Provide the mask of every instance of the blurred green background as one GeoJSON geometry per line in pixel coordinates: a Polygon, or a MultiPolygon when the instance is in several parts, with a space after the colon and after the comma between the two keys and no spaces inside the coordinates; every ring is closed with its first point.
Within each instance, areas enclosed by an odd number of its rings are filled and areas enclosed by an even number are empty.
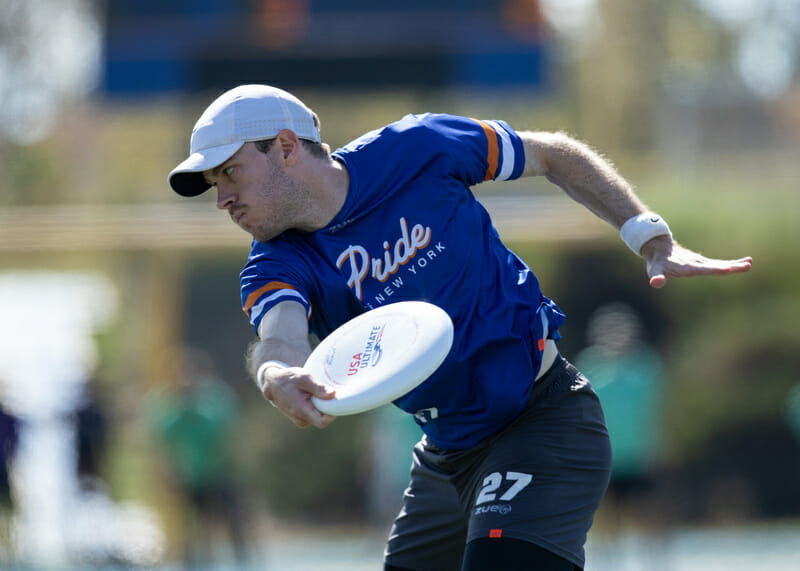
{"type": "MultiPolygon", "coordinates": [[[[202,357],[230,391],[236,410],[226,428],[226,476],[243,506],[250,545],[275,546],[288,528],[347,530],[348,536],[384,536],[399,501],[416,429],[410,419],[386,410],[340,419],[324,431],[297,429],[263,401],[244,371],[244,350],[254,335],[240,309],[238,277],[250,240],[214,207],[213,196],[181,201],[166,186],[166,175],[185,155],[193,121],[216,94],[241,82],[268,82],[292,90],[321,116],[323,139],[334,147],[411,112],[439,111],[507,121],[520,130],[563,130],[600,150],[634,186],[647,204],[667,218],[678,241],[713,258],[754,257],[753,269],[742,276],[671,281],[663,291],[650,290],[642,261],[626,249],[617,233],[543,180],[476,186],[505,241],[535,270],[544,291],[568,313],[559,349],[570,360],[587,347],[590,315],[605,303],[625,301],[643,321],[642,338],[664,363],[658,443],[647,489],[630,504],[612,497],[601,509],[592,537],[606,545],[641,530],[754,529],[781,524],[800,532],[800,403],[792,396],[800,384],[800,226],[795,222],[800,210],[800,2],[793,0],[718,2],[711,0],[541,0],[394,3],[301,1],[118,2],[5,0],[0,5],[0,168],[0,275],[99,274],[112,283],[118,299],[113,317],[91,334],[98,354],[85,375],[103,408],[108,428],[97,472],[113,502],[134,502],[151,510],[163,535],[158,564],[180,564],[195,533],[185,517],[193,509],[170,462],[174,457],[158,428],[156,408],[181,391],[188,348],[202,357]]],[[[380,568],[380,550],[370,553],[370,568],[380,568]]],[[[48,336],[47,318],[36,325],[48,336]]],[[[57,294],[42,302],[59,305],[57,294]]]]}

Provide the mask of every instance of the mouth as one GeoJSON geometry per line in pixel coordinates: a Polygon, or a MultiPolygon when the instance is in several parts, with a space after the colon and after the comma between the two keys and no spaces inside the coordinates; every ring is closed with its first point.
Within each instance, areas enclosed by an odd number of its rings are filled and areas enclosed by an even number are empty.
{"type": "Polygon", "coordinates": [[[245,210],[243,209],[237,209],[239,210],[234,210],[230,211],[230,215],[231,219],[237,224],[240,224],[241,219],[243,218],[245,214],[245,210]]]}

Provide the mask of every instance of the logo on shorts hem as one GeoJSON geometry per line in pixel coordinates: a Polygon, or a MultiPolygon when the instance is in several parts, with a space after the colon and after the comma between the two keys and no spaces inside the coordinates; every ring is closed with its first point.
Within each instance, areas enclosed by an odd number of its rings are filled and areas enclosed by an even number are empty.
{"type": "Polygon", "coordinates": [[[500,515],[506,515],[511,512],[513,508],[510,504],[493,504],[487,505],[477,506],[474,510],[474,515],[481,515],[489,513],[496,513],[500,515]]]}

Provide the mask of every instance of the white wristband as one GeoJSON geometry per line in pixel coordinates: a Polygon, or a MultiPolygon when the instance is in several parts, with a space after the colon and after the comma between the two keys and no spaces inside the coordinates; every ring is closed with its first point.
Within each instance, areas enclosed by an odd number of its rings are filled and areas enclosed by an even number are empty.
{"type": "MultiPolygon", "coordinates": [[[[283,368],[289,368],[289,365],[283,362],[275,360],[270,360],[261,364],[257,371],[256,376],[256,383],[263,395],[266,382],[264,374],[268,368],[274,367],[283,368]]],[[[271,400],[267,399],[274,407],[275,405],[271,400]]]]}
{"type": "Polygon", "coordinates": [[[648,211],[628,219],[621,227],[620,232],[622,239],[635,254],[640,255],[641,248],[647,241],[658,236],[667,236],[672,237],[669,227],[662,217],[653,212],[648,211]]]}

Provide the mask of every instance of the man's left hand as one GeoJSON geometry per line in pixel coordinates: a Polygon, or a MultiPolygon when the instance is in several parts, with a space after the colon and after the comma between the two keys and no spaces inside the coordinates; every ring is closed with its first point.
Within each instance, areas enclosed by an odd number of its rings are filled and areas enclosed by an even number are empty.
{"type": "Polygon", "coordinates": [[[708,258],[680,245],[668,236],[659,236],[645,243],[641,250],[641,254],[647,262],[647,270],[651,287],[656,288],[662,288],[670,278],[687,277],[705,275],[724,275],[745,272],[751,268],[752,258],[748,257],[732,260],[724,260],[708,258]]]}

